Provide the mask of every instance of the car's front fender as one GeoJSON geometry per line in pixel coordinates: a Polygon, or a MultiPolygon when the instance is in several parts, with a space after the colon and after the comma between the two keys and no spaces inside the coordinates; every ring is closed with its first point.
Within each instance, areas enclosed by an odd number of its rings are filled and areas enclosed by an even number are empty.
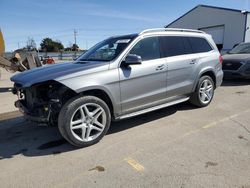
{"type": "Polygon", "coordinates": [[[121,109],[120,100],[120,95],[119,78],[118,69],[114,69],[110,70],[106,70],[97,72],[91,74],[83,75],[79,75],[77,76],[64,79],[59,79],[55,81],[57,81],[64,85],[68,87],[77,93],[80,93],[92,90],[101,90],[107,94],[111,100],[111,101],[113,105],[114,113],[120,113],[121,109]]]}

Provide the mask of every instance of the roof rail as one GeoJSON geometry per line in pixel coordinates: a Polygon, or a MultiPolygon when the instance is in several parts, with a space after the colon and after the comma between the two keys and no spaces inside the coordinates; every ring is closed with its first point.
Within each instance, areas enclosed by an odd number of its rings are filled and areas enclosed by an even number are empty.
{"type": "Polygon", "coordinates": [[[154,29],[150,29],[142,30],[144,31],[140,32],[140,36],[142,34],[154,32],[158,32],[171,31],[186,32],[200,33],[204,33],[202,34],[206,33],[200,30],[185,29],[173,28],[155,28],[154,29]]]}

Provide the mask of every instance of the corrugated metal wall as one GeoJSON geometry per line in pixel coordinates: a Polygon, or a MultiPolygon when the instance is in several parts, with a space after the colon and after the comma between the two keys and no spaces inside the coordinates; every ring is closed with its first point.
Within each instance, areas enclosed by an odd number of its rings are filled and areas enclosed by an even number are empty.
{"type": "Polygon", "coordinates": [[[171,24],[167,27],[180,28],[199,29],[213,27],[217,27],[219,26],[224,27],[223,45],[223,49],[231,49],[234,45],[244,41],[245,35],[246,17],[247,16],[239,11],[234,11],[216,8],[198,6],[198,7],[194,9],[184,16],[171,24]]]}

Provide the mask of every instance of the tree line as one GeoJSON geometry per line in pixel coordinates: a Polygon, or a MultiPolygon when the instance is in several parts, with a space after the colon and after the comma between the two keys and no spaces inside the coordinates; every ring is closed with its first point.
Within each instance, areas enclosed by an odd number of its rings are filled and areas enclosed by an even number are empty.
{"type": "MultiPolygon", "coordinates": [[[[70,46],[65,48],[63,44],[58,40],[54,40],[50,38],[44,38],[40,44],[40,46],[39,51],[46,52],[51,52],[68,51],[79,51],[79,46],[76,44],[70,44],[70,46]]],[[[38,50],[35,42],[33,38],[28,38],[27,43],[27,44],[23,49],[30,51],[36,50],[36,51],[38,50]]]]}

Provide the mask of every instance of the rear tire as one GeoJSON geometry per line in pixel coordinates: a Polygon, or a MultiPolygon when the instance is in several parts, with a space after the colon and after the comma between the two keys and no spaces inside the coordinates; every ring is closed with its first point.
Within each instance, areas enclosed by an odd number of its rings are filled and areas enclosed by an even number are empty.
{"type": "Polygon", "coordinates": [[[213,98],[214,94],[215,85],[213,79],[209,76],[203,76],[200,78],[195,91],[191,96],[190,99],[190,103],[198,107],[204,107],[208,106],[211,102],[213,98]]]}
{"type": "Polygon", "coordinates": [[[106,103],[102,100],[96,97],[92,96],[82,96],[80,97],[76,97],[70,100],[64,105],[59,114],[58,121],[58,127],[61,134],[68,142],[75,146],[80,147],[86,147],[94,144],[100,141],[107,132],[110,126],[111,118],[110,111],[106,103]]]}

